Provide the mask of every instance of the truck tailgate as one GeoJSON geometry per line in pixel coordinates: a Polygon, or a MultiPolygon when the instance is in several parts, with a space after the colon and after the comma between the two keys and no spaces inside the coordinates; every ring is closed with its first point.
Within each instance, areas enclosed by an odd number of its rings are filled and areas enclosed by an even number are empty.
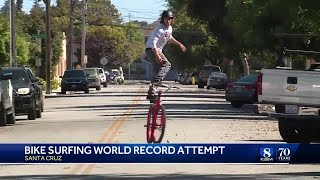
{"type": "Polygon", "coordinates": [[[273,69],[264,69],[260,72],[263,74],[262,79],[262,95],[259,95],[259,102],[265,103],[282,104],[292,104],[304,106],[320,106],[320,72],[310,71],[285,70],[273,69]]]}

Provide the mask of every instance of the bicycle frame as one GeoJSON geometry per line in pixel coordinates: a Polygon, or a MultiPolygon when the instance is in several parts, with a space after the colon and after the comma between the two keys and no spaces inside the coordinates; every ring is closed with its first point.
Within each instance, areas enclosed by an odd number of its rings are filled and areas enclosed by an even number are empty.
{"type": "Polygon", "coordinates": [[[168,88],[165,91],[160,89],[157,91],[157,95],[156,98],[150,106],[147,119],[147,124],[143,126],[147,128],[147,139],[148,143],[161,143],[162,139],[163,138],[166,125],[166,113],[165,108],[162,104],[161,96],[172,88],[174,88],[181,89],[178,87],[170,86],[162,84],[163,85],[159,85],[159,87],[164,87],[168,88]],[[162,129],[161,130],[160,134],[156,133],[157,128],[158,129],[162,129]],[[161,117],[158,117],[159,113],[161,113],[161,117]],[[156,136],[159,135],[158,137],[156,136]]]}

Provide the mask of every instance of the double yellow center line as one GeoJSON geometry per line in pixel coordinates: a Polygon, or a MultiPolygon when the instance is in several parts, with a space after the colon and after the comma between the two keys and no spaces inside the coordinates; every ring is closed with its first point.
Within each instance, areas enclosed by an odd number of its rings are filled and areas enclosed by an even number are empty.
{"type": "MultiPolygon", "coordinates": [[[[102,136],[98,139],[97,143],[112,143],[114,139],[118,133],[120,129],[130,116],[133,111],[135,106],[140,103],[141,97],[139,96],[137,96],[133,98],[132,103],[131,102],[132,107],[128,108],[125,112],[123,116],[121,116],[114,120],[110,127],[105,130],[102,136]]],[[[83,172],[80,174],[90,174],[91,171],[95,168],[96,164],[87,164],[89,165],[84,164],[80,164],[71,169],[70,174],[75,174],[79,172],[84,168],[83,172]]],[[[138,91],[140,94],[143,90],[143,87],[140,87],[138,91]]]]}

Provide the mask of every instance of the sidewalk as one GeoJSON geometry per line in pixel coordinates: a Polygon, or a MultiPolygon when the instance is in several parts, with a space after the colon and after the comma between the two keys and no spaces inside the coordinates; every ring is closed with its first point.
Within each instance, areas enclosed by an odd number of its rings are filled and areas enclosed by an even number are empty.
{"type": "Polygon", "coordinates": [[[58,89],[52,90],[50,94],[46,94],[46,91],[43,91],[43,94],[44,98],[51,97],[49,96],[54,96],[58,95],[61,91],[61,87],[56,88],[58,89]]]}

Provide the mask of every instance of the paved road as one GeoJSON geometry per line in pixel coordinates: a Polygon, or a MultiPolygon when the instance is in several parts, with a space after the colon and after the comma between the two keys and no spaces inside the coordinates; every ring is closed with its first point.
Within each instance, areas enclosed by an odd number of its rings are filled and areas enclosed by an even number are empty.
{"type": "MultiPolygon", "coordinates": [[[[18,117],[19,120],[15,126],[8,126],[0,129],[0,141],[4,143],[107,143],[145,143],[145,124],[149,102],[145,100],[147,85],[130,84],[132,85],[112,85],[99,91],[92,90],[89,94],[76,93],[64,95],[52,95],[45,99],[45,110],[43,118],[31,121],[27,120],[24,116],[18,117]]],[[[199,89],[194,86],[185,86],[179,85],[183,88],[179,90],[171,90],[164,99],[164,103],[167,110],[168,119],[166,132],[163,143],[271,143],[283,143],[277,129],[277,122],[266,116],[255,115],[255,105],[247,105],[240,109],[233,109],[229,103],[224,100],[224,92],[204,89],[199,89]]],[[[198,178],[270,178],[287,177],[300,179],[305,178],[312,178],[318,175],[319,166],[313,165],[240,165],[188,164],[184,165],[178,164],[163,165],[155,164],[122,164],[118,165],[112,164],[86,164],[78,165],[63,164],[59,165],[0,165],[0,175],[11,180],[24,177],[31,178],[54,178],[58,179],[73,178],[77,179],[91,177],[95,178],[104,177],[158,177],[191,179],[198,178]]]]}

